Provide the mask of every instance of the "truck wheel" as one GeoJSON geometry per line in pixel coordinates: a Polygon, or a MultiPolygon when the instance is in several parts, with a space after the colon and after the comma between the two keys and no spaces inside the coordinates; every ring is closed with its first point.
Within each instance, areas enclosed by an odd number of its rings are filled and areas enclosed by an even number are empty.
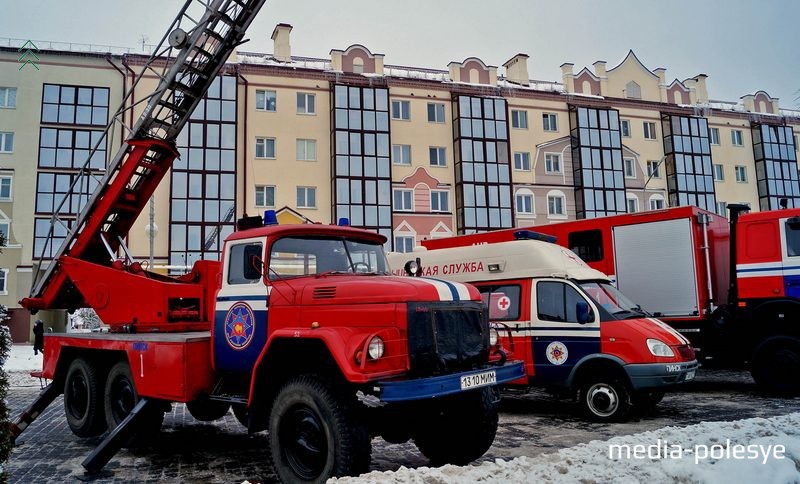
{"type": "Polygon", "coordinates": [[[626,384],[616,377],[609,375],[596,375],[587,379],[581,387],[579,394],[580,403],[584,411],[589,418],[596,421],[621,421],[626,417],[630,409],[630,395],[626,384]]]}
{"type": "Polygon", "coordinates": [[[355,415],[356,402],[353,397],[341,395],[317,376],[303,375],[289,380],[277,394],[270,413],[268,439],[273,469],[282,482],[324,482],[330,477],[359,474],[368,471],[371,451],[371,439],[367,426],[355,415]]]}
{"type": "Polygon", "coordinates": [[[67,372],[64,387],[64,404],[66,419],[71,430],[77,437],[90,437],[100,435],[105,429],[105,418],[103,410],[101,395],[102,384],[92,366],[83,359],[79,358],[72,361],[67,372]]]}
{"type": "Polygon", "coordinates": [[[492,389],[484,388],[439,401],[422,421],[414,436],[415,443],[420,452],[436,466],[446,464],[465,465],[482,456],[491,446],[494,441],[498,425],[498,399],[492,389]]]}
{"type": "Polygon", "coordinates": [[[768,392],[788,396],[792,396],[800,394],[800,340],[790,337],[775,337],[766,340],[758,346],[754,352],[751,371],[752,376],[759,387],[768,392]]]}
{"type": "Polygon", "coordinates": [[[230,404],[226,402],[211,400],[207,398],[203,398],[186,403],[186,406],[192,417],[199,421],[208,422],[217,420],[223,418],[228,412],[230,408],[230,404]]]}
{"type": "MultiPolygon", "coordinates": [[[[114,430],[139,402],[140,398],[136,390],[130,368],[126,361],[122,361],[115,364],[109,372],[106,382],[104,397],[104,405],[108,430],[114,430]]],[[[158,433],[163,422],[164,411],[160,409],[153,409],[140,418],[140,423],[134,436],[125,443],[125,447],[137,447],[143,444],[149,439],[158,433]]]]}

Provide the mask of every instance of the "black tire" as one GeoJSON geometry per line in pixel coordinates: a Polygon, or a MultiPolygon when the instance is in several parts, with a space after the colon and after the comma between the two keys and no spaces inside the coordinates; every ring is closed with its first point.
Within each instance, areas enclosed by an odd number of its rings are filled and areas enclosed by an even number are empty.
{"type": "Polygon", "coordinates": [[[600,422],[616,422],[624,420],[627,416],[631,407],[631,401],[630,392],[626,383],[618,377],[611,375],[592,375],[584,381],[580,388],[579,395],[579,401],[585,415],[592,420],[600,422]]]}
{"type": "Polygon", "coordinates": [[[208,422],[218,420],[224,417],[228,412],[231,406],[229,403],[204,398],[185,403],[186,406],[192,417],[199,421],[208,422]]]}
{"type": "Polygon", "coordinates": [[[102,393],[103,383],[94,368],[85,360],[77,357],[70,365],[64,383],[64,407],[67,422],[73,434],[79,437],[92,437],[102,434],[106,428],[106,422],[102,400],[102,393]]]}
{"type": "Polygon", "coordinates": [[[800,394],[800,340],[792,337],[774,337],[766,340],[758,346],[754,352],[751,367],[751,373],[758,386],[766,392],[784,396],[795,396],[800,394]]]}
{"type": "Polygon", "coordinates": [[[644,410],[652,410],[661,402],[665,395],[664,391],[643,390],[633,393],[631,398],[634,406],[644,410]]]}
{"type": "Polygon", "coordinates": [[[230,406],[236,419],[240,424],[246,428],[248,428],[249,424],[249,418],[248,409],[246,405],[242,404],[234,404],[230,406]]]}
{"type": "Polygon", "coordinates": [[[434,402],[424,411],[427,415],[421,419],[422,425],[415,431],[414,442],[421,453],[430,460],[432,465],[437,466],[446,464],[465,465],[482,456],[491,446],[494,441],[498,425],[498,398],[494,390],[485,388],[434,402]]]}
{"type": "MultiPolygon", "coordinates": [[[[106,420],[108,429],[112,430],[118,426],[136,405],[140,399],[127,361],[122,361],[113,365],[107,377],[104,394],[104,404],[106,420]]],[[[128,447],[138,447],[143,445],[159,432],[164,419],[164,411],[159,408],[151,408],[140,420],[135,433],[124,445],[128,447]]]]}
{"type": "Polygon", "coordinates": [[[367,426],[355,413],[356,403],[354,395],[340,394],[318,377],[309,375],[292,378],[278,392],[270,412],[268,440],[271,464],[275,473],[282,482],[324,482],[331,477],[355,475],[368,471],[371,454],[371,439],[367,426]]]}

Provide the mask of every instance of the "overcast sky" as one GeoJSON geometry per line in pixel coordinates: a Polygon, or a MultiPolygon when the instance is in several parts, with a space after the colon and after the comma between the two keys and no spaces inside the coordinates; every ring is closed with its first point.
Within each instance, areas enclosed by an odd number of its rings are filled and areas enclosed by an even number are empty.
{"type": "MultiPolygon", "coordinates": [[[[342,49],[354,43],[362,43],[374,52],[386,54],[385,63],[445,69],[448,63],[476,55],[489,65],[499,66],[519,51],[529,55],[529,75],[536,79],[561,81],[560,64],[574,62],[576,72],[598,60],[606,60],[610,69],[632,48],[648,69],[667,68],[668,81],[707,73],[710,98],[720,100],[734,100],[760,89],[779,99],[781,107],[800,109],[800,0],[549,0],[269,0],[246,35],[252,40],[241,50],[272,52],[270,33],[277,22],[292,23],[292,54],[327,58],[332,47],[342,49]]],[[[160,39],[183,0],[0,0],[0,36],[8,37],[136,47],[143,35],[152,43],[160,39]]]]}

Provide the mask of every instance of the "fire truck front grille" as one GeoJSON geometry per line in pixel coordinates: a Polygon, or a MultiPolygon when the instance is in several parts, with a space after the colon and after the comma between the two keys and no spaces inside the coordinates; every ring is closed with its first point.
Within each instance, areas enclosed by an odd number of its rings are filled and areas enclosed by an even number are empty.
{"type": "Polygon", "coordinates": [[[679,353],[684,360],[694,360],[696,357],[694,348],[688,344],[684,344],[686,345],[681,345],[677,347],[679,353]]]}
{"type": "Polygon", "coordinates": [[[437,374],[443,374],[471,369],[486,363],[489,351],[489,332],[487,315],[479,302],[456,302],[424,303],[409,303],[408,311],[408,334],[409,354],[412,374],[421,376],[437,374]]]}

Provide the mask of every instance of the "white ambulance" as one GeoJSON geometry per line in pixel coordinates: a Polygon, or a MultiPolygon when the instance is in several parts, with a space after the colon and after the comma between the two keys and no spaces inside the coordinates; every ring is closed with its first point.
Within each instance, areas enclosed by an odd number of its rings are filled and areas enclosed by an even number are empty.
{"type": "Polygon", "coordinates": [[[412,253],[391,253],[388,260],[395,274],[420,276],[446,282],[471,283],[479,289],[488,308],[488,315],[504,348],[513,348],[510,357],[525,360],[527,377],[512,383],[517,386],[541,386],[550,388],[561,394],[577,395],[582,408],[590,418],[603,421],[624,419],[633,406],[654,407],[663,397],[666,389],[693,379],[698,365],[693,348],[684,337],[634,304],[612,285],[606,275],[590,267],[571,251],[552,243],[552,237],[529,231],[517,231],[514,241],[459,246],[459,237],[452,237],[451,247],[429,250],[419,247],[412,253]]]}

